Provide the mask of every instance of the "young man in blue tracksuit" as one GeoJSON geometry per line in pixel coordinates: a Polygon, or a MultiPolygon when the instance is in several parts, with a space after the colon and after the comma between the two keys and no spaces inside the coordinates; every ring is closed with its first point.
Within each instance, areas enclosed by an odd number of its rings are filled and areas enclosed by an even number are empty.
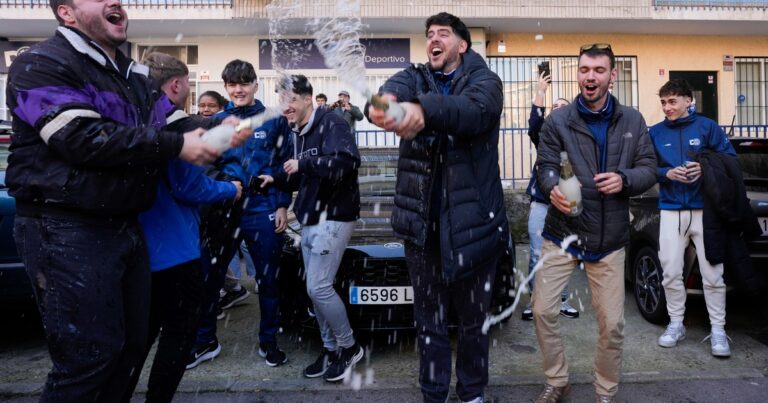
{"type": "Polygon", "coordinates": [[[730,348],[724,328],[725,322],[725,289],[722,264],[712,265],[706,259],[702,219],[704,203],[701,187],[701,166],[696,160],[700,151],[705,149],[736,155],[724,132],[716,122],[690,111],[692,100],[692,87],[684,80],[669,80],[658,92],[666,119],[650,128],[650,133],[655,149],[658,161],[657,175],[660,186],[659,198],[660,218],[659,259],[663,269],[663,282],[670,319],[670,323],[658,340],[658,344],[663,347],[672,347],[685,338],[685,329],[683,325],[686,296],[686,289],[682,278],[685,249],[691,240],[695,246],[703,282],[704,295],[711,324],[711,353],[715,356],[730,357],[730,348]]]}
{"type": "MultiPolygon", "coordinates": [[[[259,193],[259,188],[252,186],[244,190],[245,201],[240,222],[240,236],[245,242],[255,265],[261,317],[259,331],[259,355],[265,359],[267,365],[275,367],[286,362],[288,357],[277,345],[276,335],[279,329],[279,284],[278,277],[282,243],[281,233],[285,230],[287,223],[287,209],[291,201],[291,194],[270,188],[266,194],[259,193]]],[[[284,116],[269,121],[253,130],[253,135],[240,147],[227,151],[221,158],[228,162],[220,168],[227,177],[236,178],[246,184],[259,175],[272,175],[282,170],[283,163],[292,154],[291,130],[284,116]]],[[[233,60],[225,66],[222,76],[230,101],[225,110],[214,116],[214,121],[219,121],[231,116],[245,118],[264,112],[266,107],[254,97],[258,87],[256,72],[251,63],[240,60],[233,60]]],[[[206,322],[202,324],[198,336],[197,344],[205,349],[207,345],[218,344],[215,335],[215,312],[206,313],[206,322]]],[[[190,357],[190,365],[194,366],[205,360],[205,354],[190,357]]],[[[219,283],[223,283],[223,276],[217,273],[219,283]]]]}
{"type": "Polygon", "coordinates": [[[304,75],[291,76],[292,87],[282,94],[288,106],[284,113],[294,130],[294,156],[283,164],[283,169],[268,175],[258,176],[265,181],[262,186],[274,182],[276,187],[298,192],[294,206],[296,216],[303,226],[301,245],[306,274],[307,292],[314,305],[314,311],[319,324],[324,348],[316,361],[305,368],[304,376],[311,378],[323,376],[326,381],[336,382],[348,377],[355,364],[363,358],[364,350],[354,339],[344,304],[333,287],[334,280],[360,211],[360,200],[357,176],[360,159],[354,137],[347,124],[342,118],[326,108],[313,109],[312,87],[304,75]]]}
{"type": "MultiPolygon", "coordinates": [[[[153,207],[138,216],[146,240],[151,272],[151,297],[149,321],[149,334],[145,349],[136,370],[131,372],[129,387],[123,399],[130,400],[140,375],[142,366],[155,340],[160,335],[148,382],[147,401],[171,401],[184,372],[186,360],[195,340],[203,294],[203,274],[200,256],[199,220],[198,205],[240,198],[242,188],[239,182],[217,181],[206,176],[204,169],[175,158],[166,165],[164,175],[157,188],[157,197],[153,207]]],[[[188,72],[186,65],[172,56],[160,53],[152,53],[143,61],[150,69],[150,75],[161,87],[164,94],[155,109],[158,117],[165,118],[165,130],[182,132],[211,124],[208,120],[186,115],[180,108],[184,106],[189,93],[188,72]]]]}

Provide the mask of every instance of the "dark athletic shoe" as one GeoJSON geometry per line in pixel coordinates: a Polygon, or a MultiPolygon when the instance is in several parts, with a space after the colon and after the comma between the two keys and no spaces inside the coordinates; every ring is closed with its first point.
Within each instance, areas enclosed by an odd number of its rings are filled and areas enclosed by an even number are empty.
{"type": "Polygon", "coordinates": [[[350,375],[352,370],[356,363],[362,359],[364,355],[364,349],[356,341],[355,344],[348,348],[341,348],[338,359],[327,369],[324,375],[324,379],[329,382],[337,382],[342,380],[350,375]]]}
{"type": "Polygon", "coordinates": [[[187,370],[194,368],[202,363],[206,361],[212,360],[220,354],[221,350],[221,346],[216,339],[210,343],[195,346],[191,352],[186,367],[187,370]]]}
{"type": "Polygon", "coordinates": [[[338,359],[338,354],[334,351],[330,351],[324,348],[320,355],[315,362],[306,367],[303,372],[303,375],[308,378],[314,378],[319,377],[324,375],[329,367],[338,359]]]}
{"type": "Polygon", "coordinates": [[[265,343],[260,345],[258,353],[261,357],[265,359],[266,364],[271,367],[275,367],[280,365],[286,363],[288,359],[285,353],[279,349],[276,343],[265,343]]]}

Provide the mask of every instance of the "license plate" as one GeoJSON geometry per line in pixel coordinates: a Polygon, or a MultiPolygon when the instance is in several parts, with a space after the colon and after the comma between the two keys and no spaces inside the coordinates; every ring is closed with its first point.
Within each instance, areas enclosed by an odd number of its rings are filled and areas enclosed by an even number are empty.
{"type": "Polygon", "coordinates": [[[768,217],[760,217],[758,218],[760,226],[762,230],[762,235],[764,236],[768,236],[768,217]]]}
{"type": "Polygon", "coordinates": [[[351,287],[349,293],[349,298],[350,304],[357,305],[381,305],[404,304],[413,304],[413,288],[409,286],[402,286],[400,287],[351,287]]]}

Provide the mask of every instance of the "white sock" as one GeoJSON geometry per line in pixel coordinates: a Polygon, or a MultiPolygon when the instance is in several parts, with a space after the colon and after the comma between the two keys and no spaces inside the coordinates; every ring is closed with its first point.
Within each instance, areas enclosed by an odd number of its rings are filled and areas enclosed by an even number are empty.
{"type": "Polygon", "coordinates": [[[232,291],[239,292],[242,288],[240,284],[239,283],[237,284],[233,287],[232,291]]]}
{"type": "Polygon", "coordinates": [[[725,333],[724,326],[720,325],[712,325],[712,329],[711,329],[713,333],[725,333]]]}
{"type": "Polygon", "coordinates": [[[672,327],[681,327],[683,326],[683,322],[681,321],[671,320],[669,326],[672,327]]]}

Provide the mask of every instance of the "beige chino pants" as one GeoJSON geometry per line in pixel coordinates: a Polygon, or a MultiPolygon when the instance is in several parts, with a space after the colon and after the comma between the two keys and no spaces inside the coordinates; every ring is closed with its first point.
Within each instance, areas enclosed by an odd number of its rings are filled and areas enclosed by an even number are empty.
{"type": "MultiPolygon", "coordinates": [[[[624,322],[624,269],[625,251],[623,248],[608,255],[598,262],[583,262],[592,296],[592,304],[595,310],[598,323],[598,339],[595,360],[595,388],[597,393],[605,395],[616,395],[620,381],[624,322]]],[[[543,358],[543,368],[548,384],[558,387],[565,386],[568,382],[568,367],[565,356],[558,322],[560,311],[560,293],[566,285],[578,261],[571,254],[550,256],[546,256],[561,249],[550,240],[544,240],[541,251],[543,266],[536,274],[532,303],[532,307],[536,333],[543,358]]]]}

